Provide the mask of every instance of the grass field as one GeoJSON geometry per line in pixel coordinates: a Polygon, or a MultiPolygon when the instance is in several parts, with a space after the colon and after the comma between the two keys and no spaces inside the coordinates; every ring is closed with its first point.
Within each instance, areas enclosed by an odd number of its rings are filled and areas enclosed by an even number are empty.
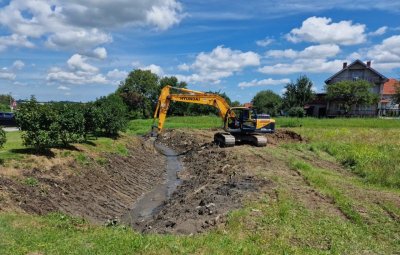
{"type": "MultiPolygon", "coordinates": [[[[331,203],[342,212],[342,217],[308,209],[299,201],[293,198],[291,193],[284,188],[277,190],[277,202],[271,200],[266,197],[247,204],[241,209],[230,213],[226,228],[199,235],[183,236],[143,235],[121,226],[113,227],[95,226],[83,221],[60,214],[53,214],[41,217],[22,214],[0,213],[0,254],[397,254],[400,250],[400,208],[389,199],[392,197],[398,199],[400,193],[400,120],[364,119],[301,119],[277,118],[277,127],[290,127],[307,139],[307,143],[284,144],[278,147],[266,147],[262,152],[277,158],[301,175],[313,189],[332,199],[331,203]],[[339,162],[345,166],[345,172],[332,171],[328,168],[311,164],[312,158],[322,158],[339,162]]],[[[166,128],[216,128],[222,126],[218,117],[172,117],[167,119],[166,128]]],[[[16,158],[12,150],[21,146],[18,133],[8,133],[9,141],[0,152],[2,156],[16,158]]],[[[149,131],[152,120],[134,120],[129,123],[128,134],[143,134],[149,131]]],[[[108,150],[118,150],[111,140],[99,139],[97,143],[108,150]]],[[[286,187],[286,180],[271,176],[266,171],[261,173],[286,187]]]]}

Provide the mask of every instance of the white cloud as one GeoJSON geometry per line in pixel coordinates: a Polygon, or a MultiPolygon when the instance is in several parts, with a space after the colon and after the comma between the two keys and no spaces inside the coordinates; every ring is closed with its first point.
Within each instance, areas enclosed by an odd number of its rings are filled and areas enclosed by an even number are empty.
{"type": "Polygon", "coordinates": [[[155,74],[159,75],[157,76],[162,76],[164,75],[164,71],[163,70],[160,66],[152,64],[151,65],[139,67],[139,69],[146,70],[148,70],[155,74]]]}
{"type": "Polygon", "coordinates": [[[197,55],[195,61],[190,66],[185,68],[194,72],[192,75],[187,76],[179,75],[179,79],[189,82],[208,82],[219,83],[223,77],[224,78],[231,76],[235,73],[241,71],[245,68],[251,66],[256,66],[260,65],[260,56],[252,51],[244,52],[227,48],[221,45],[216,47],[209,53],[202,52],[197,55]]]}
{"type": "Polygon", "coordinates": [[[13,35],[5,36],[0,36],[0,51],[2,51],[8,48],[9,47],[18,47],[33,48],[34,46],[34,44],[28,40],[26,36],[15,34],[11,34],[13,35]]]}
{"type": "Polygon", "coordinates": [[[8,69],[4,68],[1,70],[0,71],[0,79],[7,80],[15,80],[16,78],[16,74],[12,72],[8,71],[8,69]]]}
{"type": "Polygon", "coordinates": [[[274,42],[274,39],[267,37],[261,40],[257,40],[256,43],[258,46],[265,47],[269,45],[274,42]]]}
{"type": "MultiPolygon", "coordinates": [[[[98,1],[92,0],[88,1],[74,0],[67,1],[57,0],[12,0],[0,9],[0,25],[10,30],[12,34],[19,37],[18,42],[10,42],[10,38],[1,38],[8,41],[6,46],[16,46],[31,47],[34,45],[28,41],[29,38],[42,39],[46,41],[46,45],[53,48],[69,48],[82,50],[106,43],[112,42],[112,37],[108,34],[111,30],[123,27],[140,27],[144,26],[153,27],[160,30],[164,30],[179,23],[184,16],[181,4],[176,0],[134,0],[98,1]]],[[[0,42],[3,49],[5,44],[0,42]]]]}
{"type": "Polygon", "coordinates": [[[58,67],[54,67],[50,69],[46,77],[47,81],[54,83],[81,84],[105,84],[109,82],[109,81],[104,75],[100,73],[98,68],[88,63],[89,59],[88,57],[79,54],[75,54],[67,60],[67,70],[64,70],[58,67]]]}
{"type": "Polygon", "coordinates": [[[325,59],[299,59],[289,63],[280,63],[259,68],[259,71],[266,74],[283,74],[304,73],[330,73],[338,71],[342,67],[343,60],[334,60],[330,61],[325,59]]]}
{"type": "Polygon", "coordinates": [[[12,67],[17,70],[21,70],[25,65],[25,64],[24,62],[20,60],[15,60],[12,66],[12,67]]]}
{"type": "Polygon", "coordinates": [[[87,72],[94,73],[98,72],[98,68],[91,65],[87,63],[87,58],[79,54],[74,54],[67,62],[68,66],[73,70],[87,72]]]}
{"type": "Polygon", "coordinates": [[[262,86],[266,86],[281,85],[286,84],[290,82],[290,79],[284,78],[286,79],[281,79],[277,80],[270,78],[266,79],[260,80],[255,79],[249,82],[240,82],[238,86],[239,87],[243,89],[243,88],[247,87],[262,86]]]}
{"type": "Polygon", "coordinates": [[[286,35],[287,40],[296,43],[304,41],[325,44],[330,43],[342,45],[353,45],[362,43],[366,41],[365,29],[365,25],[361,24],[353,24],[352,21],[341,21],[337,23],[333,23],[332,19],[324,17],[317,17],[313,16],[303,21],[302,26],[299,28],[292,29],[290,33],[286,35]]]}
{"type": "Polygon", "coordinates": [[[98,45],[112,42],[112,37],[108,34],[103,32],[96,28],[91,29],[80,29],[65,31],[62,33],[56,33],[49,36],[46,45],[51,48],[60,49],[66,49],[70,48],[74,49],[83,50],[98,45]]]}
{"type": "Polygon", "coordinates": [[[107,77],[113,80],[119,81],[123,80],[128,77],[128,72],[119,70],[117,69],[113,69],[115,70],[112,70],[107,73],[107,77]]]}
{"type": "Polygon", "coordinates": [[[80,85],[83,84],[105,84],[109,81],[101,74],[96,74],[85,72],[80,71],[76,72],[70,71],[66,71],[59,68],[52,68],[48,73],[46,79],[50,82],[56,82],[74,84],[80,85]]]}
{"type": "Polygon", "coordinates": [[[388,70],[400,67],[400,35],[396,35],[390,37],[383,40],[381,44],[376,45],[367,51],[366,55],[369,59],[373,59],[373,63],[376,68],[388,70]]]}
{"type": "Polygon", "coordinates": [[[185,63],[178,65],[178,69],[182,71],[189,71],[190,70],[190,66],[185,63]]]}
{"type": "Polygon", "coordinates": [[[67,91],[71,89],[70,88],[62,85],[61,85],[56,89],[61,90],[67,91]]]}
{"type": "Polygon", "coordinates": [[[107,50],[103,47],[99,47],[93,50],[93,56],[99,59],[106,59],[107,57],[107,50]]]}
{"type": "Polygon", "coordinates": [[[385,34],[388,28],[387,26],[383,26],[383,27],[378,28],[376,31],[368,33],[369,36],[379,36],[385,34]]]}
{"type": "Polygon", "coordinates": [[[283,50],[273,50],[267,51],[266,55],[267,57],[280,58],[286,58],[295,59],[293,58],[313,59],[317,58],[324,59],[330,57],[336,56],[340,51],[340,47],[334,44],[323,44],[321,45],[310,46],[301,51],[296,51],[291,49],[283,50]]]}

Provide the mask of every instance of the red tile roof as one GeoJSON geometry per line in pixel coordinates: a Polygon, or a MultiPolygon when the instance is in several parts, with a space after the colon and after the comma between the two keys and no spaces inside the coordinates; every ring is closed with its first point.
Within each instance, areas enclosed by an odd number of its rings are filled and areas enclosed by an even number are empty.
{"type": "Polygon", "coordinates": [[[254,105],[251,103],[244,103],[244,105],[242,106],[250,108],[254,105]]]}
{"type": "Polygon", "coordinates": [[[385,83],[384,82],[383,90],[382,94],[387,95],[392,95],[396,93],[396,85],[400,85],[398,80],[391,78],[385,83]]]}

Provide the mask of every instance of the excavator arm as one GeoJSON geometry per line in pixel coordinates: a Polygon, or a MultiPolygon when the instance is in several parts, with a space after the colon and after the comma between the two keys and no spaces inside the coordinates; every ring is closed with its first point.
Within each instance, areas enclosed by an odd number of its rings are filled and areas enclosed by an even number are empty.
{"type": "Polygon", "coordinates": [[[162,131],[170,104],[171,101],[180,102],[208,105],[215,107],[219,110],[219,116],[224,120],[230,108],[229,104],[225,100],[225,99],[218,95],[191,90],[183,88],[178,88],[170,86],[165,86],[161,91],[158,101],[156,109],[154,115],[154,122],[158,117],[158,124],[152,128],[157,128],[157,130],[153,129],[153,133],[156,131],[158,135],[162,131]],[[178,94],[171,94],[171,89],[183,92],[178,94]]]}

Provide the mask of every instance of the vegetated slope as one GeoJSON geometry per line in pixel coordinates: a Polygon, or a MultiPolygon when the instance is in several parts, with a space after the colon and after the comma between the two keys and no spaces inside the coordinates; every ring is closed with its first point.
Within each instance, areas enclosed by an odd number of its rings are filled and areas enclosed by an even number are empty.
{"type": "Polygon", "coordinates": [[[124,137],[127,147],[119,147],[127,150],[119,153],[94,153],[95,148],[88,150],[83,146],[75,149],[81,151],[63,151],[65,157],[58,156],[48,160],[47,167],[41,167],[37,165],[32,168],[19,169],[12,167],[4,168],[0,173],[0,195],[4,198],[0,200],[0,211],[22,211],[41,215],[57,211],[84,218],[92,222],[103,223],[107,220],[116,218],[120,216],[131,207],[133,203],[141,194],[149,191],[163,179],[164,174],[164,158],[155,152],[153,148],[136,137],[124,137]]]}

